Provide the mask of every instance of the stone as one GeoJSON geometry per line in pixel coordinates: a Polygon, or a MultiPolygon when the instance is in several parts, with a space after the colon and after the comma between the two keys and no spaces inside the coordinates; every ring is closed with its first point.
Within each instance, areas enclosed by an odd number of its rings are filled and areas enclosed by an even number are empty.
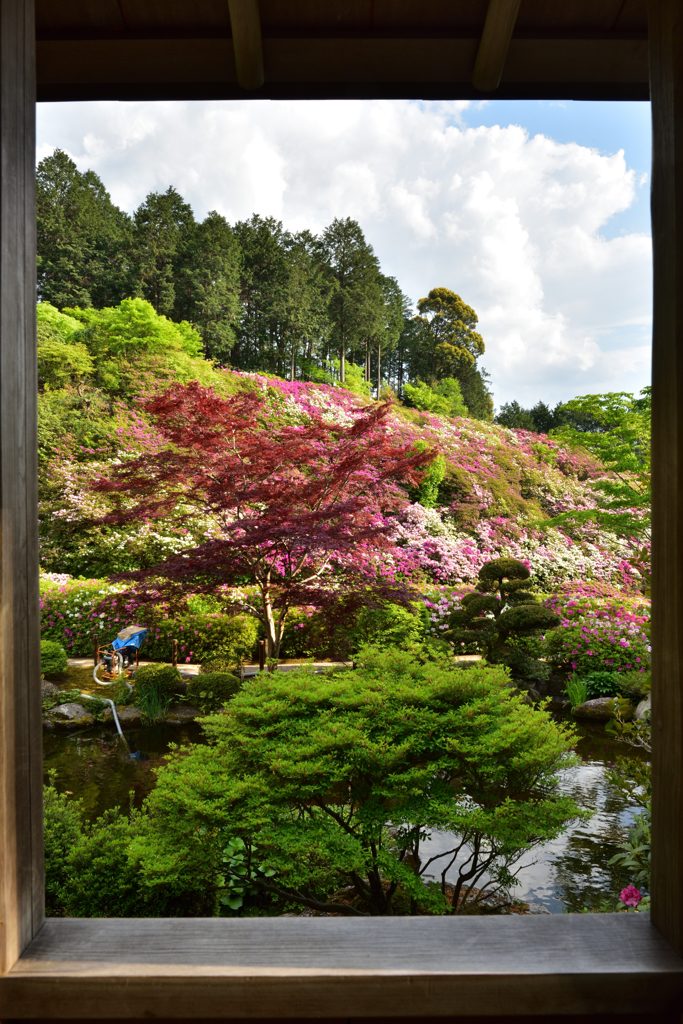
{"type": "Polygon", "coordinates": [[[41,682],[41,691],[42,699],[53,697],[59,692],[59,687],[53,683],[43,680],[41,682]]]}
{"type": "Polygon", "coordinates": [[[565,698],[553,696],[548,704],[547,709],[552,712],[562,712],[570,709],[570,702],[565,698]]]}
{"type": "MultiPolygon", "coordinates": [[[[142,722],[142,713],[139,708],[130,706],[117,707],[117,714],[121,727],[133,727],[140,726],[142,722]]],[[[111,719],[113,722],[113,715],[111,719]]]]}
{"type": "Polygon", "coordinates": [[[583,719],[599,721],[607,721],[615,717],[615,697],[601,697],[593,699],[587,701],[574,707],[573,712],[574,717],[583,719]]]}
{"type": "Polygon", "coordinates": [[[203,714],[200,710],[187,704],[181,704],[170,708],[164,720],[165,724],[181,725],[193,721],[203,714]]]}
{"type": "Polygon", "coordinates": [[[550,910],[542,904],[535,902],[530,902],[526,905],[528,906],[527,913],[534,915],[540,915],[551,914],[550,910]]]}
{"type": "Polygon", "coordinates": [[[528,694],[535,703],[542,699],[541,695],[537,689],[530,686],[527,691],[528,694]]]}
{"type": "Polygon", "coordinates": [[[81,728],[88,727],[94,724],[94,718],[81,704],[74,702],[68,702],[51,709],[46,716],[46,720],[57,726],[68,728],[81,728]]]}
{"type": "Polygon", "coordinates": [[[651,696],[649,693],[637,706],[635,713],[635,718],[638,720],[642,720],[649,717],[651,712],[651,696]]]}

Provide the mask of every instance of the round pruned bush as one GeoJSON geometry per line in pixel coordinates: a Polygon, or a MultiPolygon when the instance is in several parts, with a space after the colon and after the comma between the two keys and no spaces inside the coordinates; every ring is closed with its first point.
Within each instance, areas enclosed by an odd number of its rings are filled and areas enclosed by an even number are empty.
{"type": "Polygon", "coordinates": [[[212,672],[208,673],[201,673],[188,682],[186,697],[189,703],[204,713],[208,713],[220,710],[241,688],[241,680],[231,673],[223,672],[212,672]]]}
{"type": "Polygon", "coordinates": [[[41,660],[41,673],[45,675],[58,674],[66,672],[68,665],[68,659],[66,651],[59,642],[51,640],[41,640],[40,648],[41,660]]]}
{"type": "Polygon", "coordinates": [[[163,720],[167,712],[172,699],[181,690],[182,678],[177,668],[167,664],[153,664],[138,668],[134,676],[133,699],[134,704],[140,708],[145,719],[151,722],[157,722],[163,720]]]}
{"type": "Polygon", "coordinates": [[[139,694],[151,689],[173,696],[180,691],[182,680],[179,670],[171,664],[149,664],[137,669],[134,678],[134,691],[139,694]]]}

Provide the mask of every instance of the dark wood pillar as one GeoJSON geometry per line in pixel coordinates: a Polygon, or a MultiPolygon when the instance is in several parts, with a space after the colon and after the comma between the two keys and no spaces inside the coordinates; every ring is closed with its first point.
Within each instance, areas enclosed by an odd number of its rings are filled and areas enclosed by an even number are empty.
{"type": "Polygon", "coordinates": [[[38,930],[43,921],[42,784],[38,578],[36,425],[35,252],[35,43],[33,0],[0,0],[0,972],[10,966],[38,930]]]}
{"type": "Polygon", "coordinates": [[[653,134],[652,217],[654,260],[653,402],[653,685],[652,690],[653,762],[652,921],[679,953],[683,953],[683,0],[649,0],[650,66],[653,134]]]}

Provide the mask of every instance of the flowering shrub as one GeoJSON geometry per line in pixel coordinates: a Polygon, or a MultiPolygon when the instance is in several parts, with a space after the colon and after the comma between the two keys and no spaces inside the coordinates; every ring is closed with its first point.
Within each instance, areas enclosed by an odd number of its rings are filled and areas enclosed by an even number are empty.
{"type": "Polygon", "coordinates": [[[548,659],[560,666],[568,665],[580,675],[600,670],[613,672],[632,671],[645,671],[649,668],[650,646],[648,634],[649,616],[631,610],[623,603],[591,607],[592,599],[569,600],[564,607],[552,597],[545,605],[562,616],[560,627],[547,637],[546,650],[548,659]]]}
{"type": "Polygon", "coordinates": [[[178,662],[201,662],[215,657],[235,664],[242,658],[249,660],[257,641],[258,629],[256,621],[248,615],[226,615],[219,612],[191,613],[170,616],[168,607],[162,604],[154,606],[140,604],[130,597],[120,598],[121,585],[111,585],[99,580],[72,581],[47,591],[41,596],[41,635],[43,639],[56,641],[64,646],[69,657],[89,657],[92,653],[95,636],[101,645],[111,642],[120,630],[136,622],[149,630],[142,654],[146,660],[168,661],[172,658],[173,640],[178,639],[178,662]]]}

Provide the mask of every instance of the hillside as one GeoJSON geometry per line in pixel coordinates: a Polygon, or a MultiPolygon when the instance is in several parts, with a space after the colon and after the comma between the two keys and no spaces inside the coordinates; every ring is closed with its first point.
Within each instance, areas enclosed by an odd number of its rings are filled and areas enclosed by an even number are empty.
{"type": "MultiPolygon", "coordinates": [[[[196,380],[226,396],[247,389],[261,394],[271,420],[303,421],[314,408],[332,422],[348,422],[370,399],[346,386],[283,380],[277,377],[220,368],[202,357],[197,334],[188,324],[177,324],[157,315],[149,304],[138,298],[101,311],[73,309],[62,314],[46,303],[39,304],[41,557],[45,570],[77,576],[104,576],[117,571],[145,567],[197,543],[211,526],[208,522],[195,522],[192,531],[171,522],[136,524],[135,530],[90,525],[109,507],[103,496],[91,493],[89,484],[113,463],[154,449],[159,440],[140,403],[173,382],[196,380]]],[[[431,584],[454,585],[472,581],[483,561],[504,554],[528,561],[536,581],[545,591],[570,580],[594,580],[629,589],[637,584],[628,543],[588,523],[569,532],[555,528],[543,530],[543,523],[564,510],[592,508],[600,498],[591,485],[601,476],[600,464],[543,434],[505,428],[478,420],[421,412],[395,402],[388,430],[423,444],[436,445],[441,455],[432,467],[425,482],[393,524],[400,553],[398,568],[431,584]]]]}

